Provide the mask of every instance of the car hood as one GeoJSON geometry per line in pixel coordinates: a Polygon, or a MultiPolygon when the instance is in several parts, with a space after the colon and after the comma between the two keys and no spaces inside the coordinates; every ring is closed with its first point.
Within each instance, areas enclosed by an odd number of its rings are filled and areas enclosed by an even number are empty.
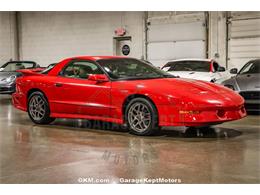
{"type": "Polygon", "coordinates": [[[167,72],[175,76],[179,76],[181,78],[185,78],[194,79],[198,80],[211,81],[212,77],[212,73],[208,72],[204,72],[188,71],[171,71],[167,72]]]}
{"type": "Polygon", "coordinates": [[[154,79],[134,81],[127,81],[127,85],[122,83],[121,87],[125,89],[127,88],[126,86],[133,88],[144,94],[151,94],[159,99],[164,97],[168,97],[174,99],[184,100],[187,102],[191,102],[195,103],[202,104],[208,103],[221,106],[225,105],[229,106],[235,104],[243,104],[244,100],[241,96],[232,90],[225,87],[221,85],[203,81],[198,80],[175,78],[166,78],[162,79],[154,79]]]}
{"type": "Polygon", "coordinates": [[[15,75],[16,76],[21,74],[22,73],[14,72],[0,72],[0,80],[5,79],[3,78],[7,78],[13,75],[15,75]]]}
{"type": "Polygon", "coordinates": [[[21,73],[15,72],[0,72],[0,84],[6,84],[6,82],[2,80],[4,79],[14,75],[17,76],[21,75],[21,73]]]}
{"type": "Polygon", "coordinates": [[[240,74],[242,75],[238,75],[232,79],[236,79],[235,80],[238,86],[240,91],[258,90],[260,90],[260,74],[240,74]]]}
{"type": "Polygon", "coordinates": [[[184,79],[180,78],[176,79],[168,78],[170,79],[162,79],[158,80],[158,85],[162,87],[159,88],[166,90],[168,93],[168,90],[173,92],[174,93],[176,91],[180,92],[184,95],[198,95],[203,96],[203,94],[212,95],[217,96],[232,92],[232,90],[226,89],[227,88],[220,85],[209,82],[201,81],[202,80],[184,79]]]}

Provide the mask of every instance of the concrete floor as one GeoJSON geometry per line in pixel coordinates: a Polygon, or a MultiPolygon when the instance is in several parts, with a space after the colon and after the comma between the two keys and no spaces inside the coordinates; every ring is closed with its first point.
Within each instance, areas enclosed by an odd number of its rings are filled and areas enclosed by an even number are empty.
{"type": "Polygon", "coordinates": [[[76,120],[57,120],[54,124],[46,126],[33,125],[26,113],[12,108],[10,96],[0,96],[0,183],[89,183],[93,177],[94,182],[102,181],[110,183],[119,183],[120,178],[130,179],[135,178],[155,178],[176,179],[170,182],[195,183],[260,183],[260,126],[259,122],[260,116],[254,115],[241,120],[220,125],[206,132],[198,132],[189,130],[184,134],[175,129],[165,130],[159,135],[151,137],[136,137],[114,127],[107,131],[105,126],[102,131],[98,126],[102,123],[92,123],[92,128],[89,128],[89,122],[76,120]]]}

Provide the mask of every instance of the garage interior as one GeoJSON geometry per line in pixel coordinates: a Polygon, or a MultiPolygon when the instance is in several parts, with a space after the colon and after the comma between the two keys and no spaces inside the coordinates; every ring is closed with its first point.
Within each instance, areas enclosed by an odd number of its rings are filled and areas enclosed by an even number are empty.
{"type": "MultiPolygon", "coordinates": [[[[58,119],[52,125],[41,126],[33,124],[26,114],[14,108],[12,104],[10,95],[0,95],[0,183],[80,183],[79,178],[92,177],[102,179],[109,178],[109,183],[118,183],[120,178],[169,178],[180,179],[182,183],[260,183],[260,126],[258,113],[251,113],[245,118],[241,120],[217,125],[205,132],[192,129],[178,128],[173,127],[164,129],[159,135],[148,137],[139,137],[129,134],[124,130],[113,124],[96,121],[58,119]]],[[[125,43],[131,47],[128,56],[150,61],[156,66],[160,66],[170,60],[184,58],[212,58],[228,69],[235,68],[240,69],[247,61],[260,57],[260,12],[228,12],[221,11],[217,12],[0,12],[0,59],[1,65],[10,60],[32,60],[44,67],[68,57],[87,55],[123,55],[120,49],[125,43]],[[125,30],[122,36],[117,33],[125,30]]]]}

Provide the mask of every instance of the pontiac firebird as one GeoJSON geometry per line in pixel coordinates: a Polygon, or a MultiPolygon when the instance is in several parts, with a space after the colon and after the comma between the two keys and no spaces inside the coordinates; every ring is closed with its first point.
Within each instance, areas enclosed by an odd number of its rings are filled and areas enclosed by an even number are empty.
{"type": "Polygon", "coordinates": [[[57,118],[72,118],[79,119],[98,120],[127,125],[130,132],[137,135],[151,135],[157,131],[163,126],[174,126],[203,127],[222,123],[228,121],[236,120],[246,116],[246,112],[244,108],[244,99],[238,94],[223,86],[208,82],[177,78],[145,62],[132,58],[109,56],[82,56],[63,60],[55,66],[47,69],[40,73],[37,73],[26,70],[21,71],[24,76],[18,78],[16,82],[16,91],[12,96],[13,105],[17,108],[27,112],[31,120],[37,124],[48,124],[52,122],[57,118]]]}

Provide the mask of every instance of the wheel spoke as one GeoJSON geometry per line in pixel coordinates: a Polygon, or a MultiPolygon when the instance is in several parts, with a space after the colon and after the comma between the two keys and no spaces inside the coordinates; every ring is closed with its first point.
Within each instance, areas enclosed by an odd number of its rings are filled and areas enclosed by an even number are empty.
{"type": "Polygon", "coordinates": [[[41,96],[37,95],[36,95],[32,97],[29,103],[29,110],[31,117],[35,120],[41,120],[44,116],[46,111],[45,107],[45,103],[41,96]]]}
{"type": "Polygon", "coordinates": [[[146,105],[142,103],[138,102],[134,104],[130,107],[130,108],[128,112],[128,120],[130,125],[135,131],[142,132],[146,130],[149,126],[151,122],[151,114],[147,106],[148,105],[146,105]]]}

